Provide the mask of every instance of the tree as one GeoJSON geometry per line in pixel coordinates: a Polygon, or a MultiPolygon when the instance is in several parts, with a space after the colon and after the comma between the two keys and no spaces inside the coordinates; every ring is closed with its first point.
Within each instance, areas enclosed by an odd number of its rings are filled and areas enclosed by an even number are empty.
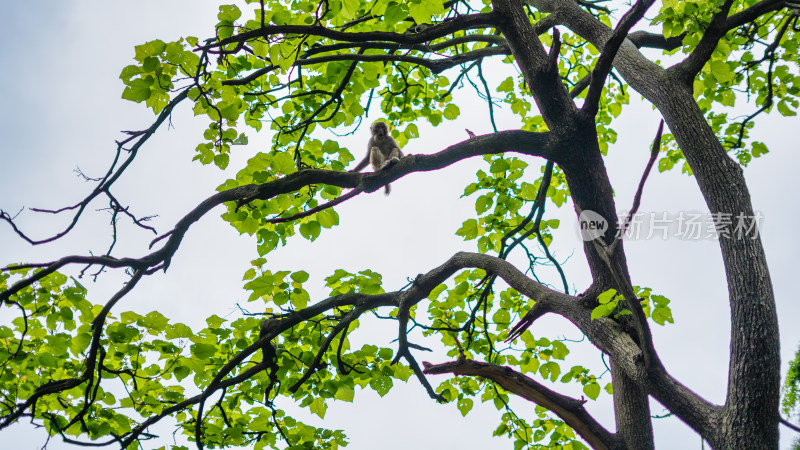
{"type": "MultiPolygon", "coordinates": [[[[750,141],[748,131],[758,113],[773,109],[790,116],[797,105],[796,5],[766,0],[760,2],[664,4],[652,22],[663,32],[631,31],[653,2],[638,2],[620,16],[599,3],[566,1],[467,3],[300,2],[291,6],[254,1],[255,17],[245,17],[237,6],[221,6],[215,36],[208,40],[151,41],[136,48],[136,64],[123,69],[124,99],[145,103],[159,115],[150,128],[130,133],[117,147],[118,160],[87,197],[61,213],[74,214],[70,226],[48,239],[33,240],[7,211],[1,217],[22,238],[33,244],[46,244],[69,233],[91,203],[105,197],[116,219],[127,217],[146,230],[150,227],[112,194],[112,185],[126,172],[142,146],[169,118],[177,104],[192,102],[195,113],[211,119],[194,159],[227,168],[233,145],[248,143],[243,124],[259,131],[266,122],[275,133],[272,149],[256,154],[239,173],[152,243],[153,252],[141,257],[95,256],[69,256],[47,263],[11,264],[2,271],[0,301],[19,316],[2,328],[3,428],[29,415],[66,439],[106,439],[105,443],[126,446],[147,438],[149,426],[172,416],[199,446],[233,445],[337,447],[345,439],[341,433],[303,425],[280,410],[280,397],[290,397],[322,416],[328,399],[351,400],[356,386],[387,392],[393,380],[415,376],[432,398],[469,411],[477,395],[505,410],[512,394],[534,401],[553,413],[529,424],[509,411],[497,430],[532,446],[548,433],[552,444],[579,446],[575,433],[596,448],[651,448],[653,439],[648,397],[653,397],[715,447],[775,448],[778,444],[779,367],[777,318],[768,269],[759,237],[719,233],[731,304],[731,349],[727,399],[723,407],[712,404],[676,381],[660,362],[647,319],[662,324],[671,319],[667,300],[631,283],[615,203],[602,158],[616,135],[610,127],[634,88],[660,111],[669,130],[662,140],[660,128],[634,204],[659,153],[661,171],[678,165],[694,176],[720,229],[726,220],[755,218],[740,166],[767,151],[764,144],[750,141]],[[477,242],[479,253],[459,253],[432,271],[425,270],[400,291],[384,292],[379,273],[335,271],[326,278],[331,297],[314,302],[304,286],[310,274],[271,268],[265,257],[297,235],[312,241],[339,221],[333,207],[414,172],[447,171],[450,163],[482,155],[488,166],[464,192],[479,193],[475,218],[467,220],[457,234],[477,242]],[[229,322],[212,315],[203,330],[192,330],[159,314],[117,313],[116,303],[145,277],[167,269],[191,225],[217,205],[227,206],[223,218],[241,232],[256,236],[261,257],[245,275],[252,300],[266,302],[258,313],[229,322]],[[498,93],[523,122],[520,129],[477,136],[430,155],[413,155],[385,170],[369,175],[344,172],[354,155],[335,141],[314,139],[325,128],[353,130],[372,108],[394,125],[401,146],[416,136],[421,119],[436,125],[460,115],[452,97],[463,80],[470,80],[488,100],[490,120],[498,93]],[[522,373],[534,371],[555,381],[563,373],[557,362],[568,352],[563,342],[534,338],[528,327],[546,312],[565,316],[610,359],[617,431],[613,434],[587,413],[582,402],[559,394],[522,373]],[[583,247],[594,282],[581,295],[571,295],[564,274],[557,290],[536,281],[542,259],[558,267],[548,249],[558,222],[543,219],[546,202],[563,203],[569,196],[578,214],[596,212],[608,227],[583,247]],[[373,312],[398,324],[396,349],[369,344],[353,349],[347,337],[373,312]],[[102,270],[125,269],[131,277],[104,305],[91,305],[77,276],[102,270]],[[423,328],[426,342],[439,338],[455,360],[421,367],[414,353],[425,348],[408,340],[409,328],[423,328]],[[724,108],[739,100],[733,89],[743,89],[755,98],[756,113],[730,125],[724,108]],[[665,69],[644,56],[645,48],[665,50],[677,63],[665,69]],[[484,74],[501,63],[510,76],[491,90],[484,74]],[[444,373],[460,375],[434,388],[428,377],[444,373]],[[528,257],[520,270],[508,256],[515,247],[528,257]],[[542,171],[529,167],[530,156],[546,160],[542,171]],[[525,352],[508,351],[505,342],[525,352]]],[[[577,365],[560,378],[581,384],[585,394],[595,399],[601,391],[596,375],[577,365]]]]}

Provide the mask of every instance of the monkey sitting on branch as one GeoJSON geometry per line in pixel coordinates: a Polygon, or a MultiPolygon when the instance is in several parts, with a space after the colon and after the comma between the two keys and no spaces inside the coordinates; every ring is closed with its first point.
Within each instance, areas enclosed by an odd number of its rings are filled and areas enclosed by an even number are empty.
{"type": "MultiPolygon", "coordinates": [[[[376,121],[370,128],[371,132],[371,136],[368,143],[368,151],[366,157],[350,172],[358,172],[362,170],[370,163],[375,171],[388,167],[399,161],[404,155],[395,140],[390,136],[387,124],[381,121],[376,121]]],[[[388,195],[391,191],[390,184],[385,185],[385,194],[388,195]]]]}

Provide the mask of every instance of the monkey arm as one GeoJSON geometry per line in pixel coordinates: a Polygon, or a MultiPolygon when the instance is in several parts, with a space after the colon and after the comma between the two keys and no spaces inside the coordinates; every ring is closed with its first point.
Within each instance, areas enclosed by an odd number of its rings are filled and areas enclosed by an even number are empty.
{"type": "Polygon", "coordinates": [[[349,172],[359,172],[365,168],[370,162],[370,152],[367,152],[367,154],[363,160],[353,169],[349,170],[349,172]]]}

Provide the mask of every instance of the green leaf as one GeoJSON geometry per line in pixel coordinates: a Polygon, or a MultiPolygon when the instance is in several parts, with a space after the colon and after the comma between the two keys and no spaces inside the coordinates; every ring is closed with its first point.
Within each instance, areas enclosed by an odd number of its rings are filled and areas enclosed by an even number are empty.
{"type": "Polygon", "coordinates": [[[306,282],[309,278],[309,274],[305,271],[300,270],[302,271],[293,272],[290,276],[290,278],[296,282],[301,283],[302,283],[306,282]]]}
{"type": "Polygon", "coordinates": [[[504,81],[499,84],[496,89],[499,92],[512,92],[514,89],[514,81],[512,77],[507,77],[504,81]]]}
{"type": "Polygon", "coordinates": [[[386,395],[389,391],[393,385],[391,378],[385,376],[381,376],[383,377],[374,378],[369,382],[369,386],[378,393],[378,395],[382,397],[386,395]]]}
{"type": "Polygon", "coordinates": [[[407,126],[404,132],[404,134],[408,139],[417,138],[419,137],[419,132],[418,127],[414,124],[412,123],[407,126]]]}
{"type": "Polygon", "coordinates": [[[490,172],[493,173],[500,174],[504,173],[510,169],[509,163],[504,159],[498,159],[493,161],[490,167],[490,172]]]}
{"type": "Polygon", "coordinates": [[[409,12],[408,7],[402,3],[390,2],[387,6],[385,11],[384,20],[387,25],[391,25],[402,21],[408,16],[409,12]]]}
{"type": "Polygon", "coordinates": [[[139,103],[150,98],[151,94],[151,88],[152,82],[148,82],[140,78],[132,80],[130,84],[123,90],[122,99],[128,100],[139,103]]]}
{"type": "Polygon", "coordinates": [[[342,18],[345,20],[351,20],[356,18],[357,14],[360,4],[360,0],[341,0],[342,10],[341,9],[342,18]]]}
{"type": "Polygon", "coordinates": [[[142,69],[136,65],[129,65],[123,68],[121,72],[120,77],[123,81],[127,83],[133,77],[142,73],[142,69]]]}
{"type": "Polygon", "coordinates": [[[758,142],[753,142],[753,147],[751,151],[751,153],[753,157],[757,157],[761,156],[765,154],[769,151],[767,147],[764,143],[758,142]]]}
{"type": "Polygon", "coordinates": [[[160,313],[156,311],[153,311],[144,316],[140,324],[145,327],[149,330],[156,331],[163,331],[169,323],[168,319],[160,313]]]}
{"type": "Polygon", "coordinates": [[[596,307],[592,311],[591,316],[591,320],[595,320],[602,317],[606,317],[613,313],[617,306],[617,302],[609,302],[611,303],[602,304],[596,307]]]}
{"type": "Polygon", "coordinates": [[[504,309],[500,309],[493,315],[492,319],[495,324],[497,324],[498,329],[506,327],[510,322],[510,315],[508,311],[504,309]]]}
{"type": "Polygon", "coordinates": [[[354,389],[351,387],[343,385],[340,385],[336,392],[335,397],[338,401],[339,400],[347,402],[352,402],[354,398],[354,389]]]}
{"type": "Polygon", "coordinates": [[[299,228],[299,231],[302,236],[310,241],[314,241],[319,235],[321,231],[321,227],[319,222],[315,221],[311,221],[301,225],[299,228]]]}
{"type": "Polygon", "coordinates": [[[487,194],[482,196],[477,199],[475,209],[478,214],[482,214],[487,211],[488,211],[490,207],[494,204],[493,196],[491,194],[487,194]]]}
{"type": "Polygon", "coordinates": [[[79,333],[71,339],[70,344],[70,349],[75,355],[79,355],[88,348],[91,341],[92,337],[90,333],[79,333]]]}
{"type": "Polygon", "coordinates": [[[617,292],[615,289],[609,289],[600,294],[597,299],[600,304],[606,304],[608,303],[613,299],[617,292]]]}
{"type": "Polygon", "coordinates": [[[473,400],[469,398],[463,398],[458,401],[457,406],[458,410],[461,412],[462,416],[466,416],[472,408],[473,406],[473,400]]]}
{"type": "Polygon", "coordinates": [[[227,22],[233,22],[241,17],[241,12],[239,8],[235,5],[220,5],[219,10],[218,16],[217,16],[220,21],[227,22]]]}
{"type": "Polygon", "coordinates": [[[423,1],[418,3],[408,2],[409,14],[411,16],[415,23],[419,24],[430,23],[431,21],[431,15],[428,11],[425,4],[428,2],[423,1]]]}
{"type": "Polygon", "coordinates": [[[201,360],[205,360],[208,359],[215,354],[217,349],[215,345],[200,343],[192,344],[190,348],[192,355],[201,360]]]}
{"type": "Polygon", "coordinates": [[[478,222],[474,219],[469,219],[464,222],[461,228],[456,231],[456,235],[464,237],[465,240],[469,240],[474,239],[478,236],[479,232],[478,222]]]}
{"type": "Polygon", "coordinates": [[[538,369],[540,364],[539,360],[532,356],[527,363],[523,363],[520,368],[523,373],[536,373],[538,369]]]}
{"type": "Polygon", "coordinates": [[[442,292],[446,290],[447,286],[443,284],[441,284],[432,289],[428,297],[429,300],[436,300],[442,292]]]}
{"type": "Polygon", "coordinates": [[[454,120],[460,115],[460,111],[459,109],[455,104],[449,103],[445,108],[443,112],[444,117],[449,120],[454,120]]]}
{"type": "Polygon", "coordinates": [[[595,382],[587,384],[583,387],[583,391],[587,396],[593,400],[596,400],[598,397],[601,389],[599,384],[595,382]]]}
{"type": "Polygon", "coordinates": [[[313,400],[309,406],[309,410],[313,413],[324,419],[325,414],[327,410],[327,405],[324,399],[318,397],[313,400]]]}
{"type": "Polygon", "coordinates": [[[780,114],[784,116],[794,116],[798,114],[791,108],[789,102],[785,99],[781,99],[777,104],[777,108],[780,114]]]}
{"type": "Polygon", "coordinates": [[[735,75],[727,61],[717,60],[712,60],[709,64],[712,73],[714,77],[718,82],[722,83],[726,83],[734,79],[735,75]]]}
{"type": "Polygon", "coordinates": [[[173,372],[174,375],[178,381],[180,381],[187,377],[191,372],[191,370],[189,367],[181,365],[182,366],[176,366],[173,372]]]}
{"type": "Polygon", "coordinates": [[[316,218],[320,225],[325,228],[331,228],[339,224],[339,215],[334,210],[329,208],[318,213],[317,214],[316,218]]]}
{"type": "Polygon", "coordinates": [[[569,350],[566,345],[562,342],[558,341],[552,341],[552,354],[553,358],[557,359],[562,360],[569,354],[569,350]]]}

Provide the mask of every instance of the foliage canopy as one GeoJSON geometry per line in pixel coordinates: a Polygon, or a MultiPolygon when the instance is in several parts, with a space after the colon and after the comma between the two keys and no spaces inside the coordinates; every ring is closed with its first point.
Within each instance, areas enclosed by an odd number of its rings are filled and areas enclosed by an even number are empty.
{"type": "Polygon", "coordinates": [[[653,163],[662,171],[677,168],[696,177],[712,215],[754,216],[740,167],[767,152],[767,146],[748,137],[755,120],[763,111],[795,116],[800,92],[797,3],[771,0],[665,1],[644,20],[653,0],[621,5],[592,0],[398,1],[381,0],[261,1],[219,6],[217,27],[209,38],[185,37],[171,43],[156,39],[135,47],[135,62],[122,69],[123,99],[144,104],[157,115],[152,125],[119,141],[115,161],[87,198],[56,213],[74,214],[70,226],[47,239],[31,239],[5,211],[0,216],[20,237],[38,246],[67,235],[93,201],[107,198],[115,215],[154,231],[116,199],[111,190],[150,137],[166,124],[178,104],[187,103],[208,125],[195,148],[194,161],[227,169],[231,154],[255,132],[272,132],[272,148],[253,154],[244,167],[151,244],[152,251],[141,258],[111,255],[67,256],[53,262],[12,264],[0,270],[0,302],[16,316],[0,326],[0,429],[28,416],[68,442],[144,447],[151,427],[169,416],[198,448],[249,446],[256,448],[337,448],[347,444],[345,432],[307,425],[280,408],[289,400],[323,418],[330,400],[353,401],[357,389],[372,389],[383,397],[397,381],[415,377],[434,401],[454,403],[465,416],[479,400],[502,411],[495,434],[508,436],[517,448],[649,448],[654,446],[648,397],[654,397],[715,447],[777,448],[779,377],[777,317],[761,240],[721,237],[720,245],[730,285],[732,347],[728,403],[714,406],[673,379],[659,360],[649,325],[673,323],[668,299],[630,279],[603,157],[617,136],[611,124],[629,102],[632,88],[658,108],[670,130],[659,129],[637,197],[653,163]],[[307,290],[310,273],[271,267],[268,254],[298,238],[313,241],[340,222],[334,207],[413,172],[445,171],[454,161],[482,157],[486,167],[464,183],[464,195],[475,197],[475,213],[454,233],[476,244],[476,253],[459,253],[398,291],[386,292],[379,272],[334,270],[325,278],[328,298],[317,300],[307,290]],[[191,225],[219,204],[227,208],[221,217],[242,234],[254,235],[260,256],[243,276],[254,314],[230,320],[211,315],[204,329],[192,329],[155,311],[143,315],[114,307],[142,278],[167,269],[191,225]],[[335,140],[318,138],[326,129],[346,134],[362,128],[371,113],[390,123],[400,147],[419,136],[422,121],[441,127],[463,114],[455,100],[467,83],[485,100],[494,133],[471,137],[431,155],[410,155],[386,170],[364,174],[345,171],[355,156],[335,140]],[[560,221],[545,216],[545,205],[569,203],[610,220],[608,228],[584,248],[594,282],[580,295],[571,295],[566,276],[548,249],[560,221]],[[570,349],[563,341],[534,336],[527,327],[546,312],[565,316],[609,358],[613,383],[603,383],[588,368],[563,364],[570,349]],[[577,383],[589,400],[606,393],[615,397],[617,430],[611,433],[585,411],[583,401],[560,395],[543,383],[577,383]],[[126,270],[130,278],[105,304],[91,304],[78,276],[100,268],[126,270]],[[397,342],[352,346],[348,336],[373,315],[397,322],[397,342]],[[428,341],[443,345],[452,361],[421,367],[414,354],[426,347],[408,340],[409,329],[417,327],[428,341]],[[537,403],[535,420],[526,420],[508,406],[514,394],[537,403]],[[519,116],[520,128],[500,132],[493,116],[500,106],[519,116]],[[543,265],[557,267],[557,289],[537,281],[543,265]],[[754,113],[734,118],[732,108],[746,100],[746,92],[754,113]],[[507,260],[514,248],[530,262],[519,269],[507,260]],[[443,373],[458,375],[433,386],[428,376],[443,373]]]}

